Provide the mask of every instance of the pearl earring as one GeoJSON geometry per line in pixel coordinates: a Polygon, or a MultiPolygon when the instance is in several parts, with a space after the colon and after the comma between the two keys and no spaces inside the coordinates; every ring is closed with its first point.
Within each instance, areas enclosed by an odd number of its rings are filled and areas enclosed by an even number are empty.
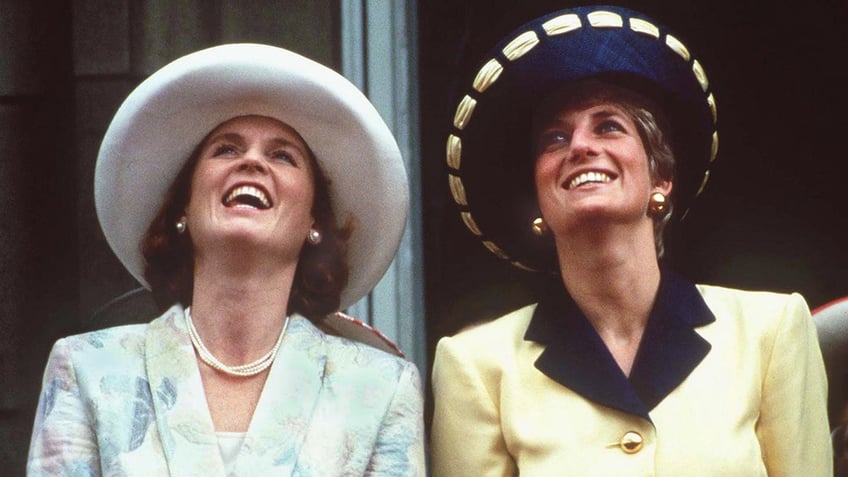
{"type": "Polygon", "coordinates": [[[178,234],[182,234],[186,231],[187,227],[187,220],[185,216],[183,216],[176,222],[175,227],[178,234]]]}
{"type": "Polygon", "coordinates": [[[321,233],[317,230],[313,228],[311,228],[308,233],[307,238],[310,244],[315,245],[319,244],[321,242],[322,238],[322,237],[321,233]]]}

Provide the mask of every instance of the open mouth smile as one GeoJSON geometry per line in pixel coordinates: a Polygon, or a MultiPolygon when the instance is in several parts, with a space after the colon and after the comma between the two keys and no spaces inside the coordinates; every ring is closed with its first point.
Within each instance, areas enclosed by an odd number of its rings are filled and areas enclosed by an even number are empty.
{"type": "Polygon", "coordinates": [[[268,194],[259,187],[250,185],[239,185],[231,189],[222,199],[222,203],[225,207],[244,208],[250,208],[260,210],[265,210],[271,208],[272,203],[268,198],[268,194]]]}
{"type": "Polygon", "coordinates": [[[584,185],[590,184],[607,183],[614,179],[615,177],[606,172],[598,171],[586,171],[576,175],[565,182],[565,188],[569,190],[577,188],[584,185]]]}

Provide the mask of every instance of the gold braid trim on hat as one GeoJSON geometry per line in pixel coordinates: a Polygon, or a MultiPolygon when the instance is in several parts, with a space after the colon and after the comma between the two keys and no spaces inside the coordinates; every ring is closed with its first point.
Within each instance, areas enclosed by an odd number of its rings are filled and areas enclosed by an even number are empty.
{"type": "MultiPolygon", "coordinates": [[[[455,203],[462,208],[460,215],[464,224],[473,234],[481,239],[483,245],[496,256],[507,261],[518,268],[529,271],[539,271],[512,259],[495,243],[487,239],[468,208],[467,194],[461,176],[462,138],[460,133],[454,133],[448,136],[446,147],[446,164],[455,172],[449,173],[449,185],[452,197],[455,203]]],[[[474,110],[486,91],[498,81],[504,71],[504,65],[493,57],[481,67],[472,83],[472,92],[464,96],[458,106],[454,116],[453,123],[456,129],[461,133],[466,128],[472,118],[474,110]]],[[[714,96],[709,90],[709,82],[703,66],[695,59],[693,60],[687,47],[673,35],[666,34],[663,41],[665,45],[687,63],[691,62],[692,73],[706,95],[706,100],[712,115],[713,125],[717,124],[717,111],[714,96]]],[[[516,36],[502,50],[504,57],[512,62],[528,54],[542,41],[534,30],[528,30],[516,36]]],[[[570,33],[584,27],[577,13],[567,13],[543,22],[542,27],[548,37],[570,33]]],[[[594,28],[624,28],[624,20],[619,14],[609,11],[597,10],[586,14],[589,25],[594,28]]],[[[651,22],[637,18],[628,18],[628,25],[633,32],[662,41],[660,29],[651,22]]],[[[714,129],[712,137],[709,165],[715,160],[718,150],[718,134],[714,129]]],[[[694,197],[702,193],[710,177],[710,172],[708,168],[694,197]]],[[[681,215],[681,221],[689,214],[687,209],[681,215]]]]}

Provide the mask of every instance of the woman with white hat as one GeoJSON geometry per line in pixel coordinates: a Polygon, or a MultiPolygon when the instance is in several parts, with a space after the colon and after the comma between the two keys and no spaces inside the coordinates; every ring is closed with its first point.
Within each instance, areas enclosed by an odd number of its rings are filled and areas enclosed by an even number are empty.
{"type": "Polygon", "coordinates": [[[401,156],[389,130],[367,99],[340,75],[292,52],[266,45],[236,44],[207,49],[181,58],[159,70],[135,89],[118,110],[103,140],[94,177],[97,213],[107,240],[126,268],[152,291],[165,313],[148,324],[117,327],[58,340],[50,354],[31,443],[28,468],[29,475],[424,475],[421,389],[416,367],[398,356],[325,332],[327,316],[352,304],[374,287],[394,256],[405,224],[408,192],[401,156]]]}
{"type": "Polygon", "coordinates": [[[704,69],[677,36],[644,15],[624,8],[589,6],[555,12],[530,22],[506,37],[485,59],[458,106],[447,148],[451,192],[467,227],[490,251],[515,266],[549,274],[547,287],[539,291],[537,303],[439,340],[433,370],[434,410],[432,442],[434,476],[594,475],[723,476],[824,476],[832,473],[826,406],[827,384],[815,330],[806,302],[800,296],[736,290],[692,283],[662,264],[664,226],[671,216],[682,217],[705,183],[717,150],[715,102],[704,69]]]}

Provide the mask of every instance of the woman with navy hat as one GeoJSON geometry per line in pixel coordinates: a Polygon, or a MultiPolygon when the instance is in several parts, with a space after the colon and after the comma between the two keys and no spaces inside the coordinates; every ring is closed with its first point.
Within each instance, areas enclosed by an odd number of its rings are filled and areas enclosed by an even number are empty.
{"type": "Polygon", "coordinates": [[[417,367],[397,355],[339,335],[348,323],[335,313],[362,298],[380,279],[394,256],[405,225],[408,191],[402,157],[389,129],[364,95],[341,75],[293,52],[268,45],[234,44],[210,48],[179,58],[150,76],[131,93],[118,110],[104,138],[95,170],[95,203],[105,237],[127,270],[151,290],[164,313],[149,323],[116,327],[61,339],[54,346],[48,360],[29,453],[28,475],[319,476],[343,475],[424,476],[423,401],[417,367]]]}
{"type": "Polygon", "coordinates": [[[661,263],[665,223],[682,218],[705,185],[717,153],[716,104],[704,69],[678,37],[644,14],[617,7],[581,7],[540,17],[510,34],[486,57],[458,104],[447,146],[450,188],[465,225],[492,253],[518,267],[550,276],[536,303],[438,342],[432,379],[435,402],[432,443],[434,476],[596,475],[719,476],[825,476],[833,473],[826,407],[827,384],[815,329],[803,297],[693,284],[661,263]]]}

